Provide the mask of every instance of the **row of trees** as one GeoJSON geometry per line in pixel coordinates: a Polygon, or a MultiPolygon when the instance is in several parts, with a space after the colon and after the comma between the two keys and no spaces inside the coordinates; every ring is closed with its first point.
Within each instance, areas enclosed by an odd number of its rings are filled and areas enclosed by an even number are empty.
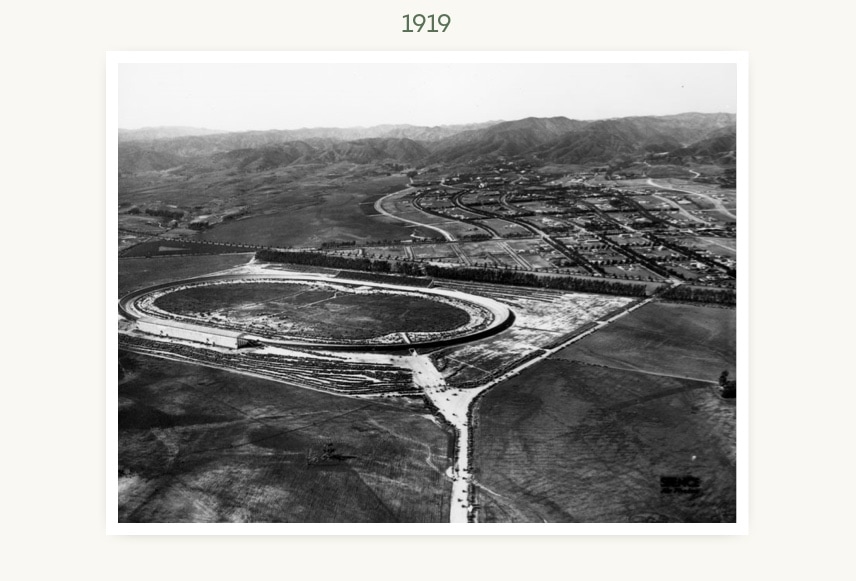
{"type": "Polygon", "coordinates": [[[347,247],[351,247],[356,245],[356,240],[351,240],[349,241],[335,241],[323,242],[321,246],[322,249],[331,248],[347,247]]]}
{"type": "Polygon", "coordinates": [[[257,259],[269,262],[314,266],[337,269],[352,270],[385,274],[390,273],[411,276],[424,276],[423,266],[417,263],[401,261],[392,262],[384,260],[345,256],[306,251],[281,251],[265,249],[256,252],[257,259]]]}
{"type": "Polygon", "coordinates": [[[728,306],[736,306],[736,292],[729,289],[703,288],[699,288],[682,285],[681,286],[673,287],[663,292],[660,296],[664,299],[679,301],[714,304],[728,306]]]}
{"type": "Polygon", "coordinates": [[[646,285],[642,284],[623,283],[605,280],[555,276],[541,276],[528,272],[457,267],[448,268],[425,264],[424,268],[427,275],[433,277],[467,281],[524,286],[561,290],[630,296],[646,296],[646,285]]]}
{"type": "Polygon", "coordinates": [[[724,265],[709,256],[705,255],[694,249],[682,245],[672,240],[659,237],[652,234],[648,237],[656,244],[661,245],[680,254],[686,255],[692,259],[715,268],[724,269],[727,274],[732,277],[736,277],[736,269],[724,265]]]}
{"type": "Polygon", "coordinates": [[[460,267],[442,267],[431,264],[424,264],[402,261],[392,262],[381,260],[325,254],[320,252],[260,250],[256,254],[257,259],[269,262],[283,263],[379,273],[388,273],[412,276],[424,276],[464,281],[524,286],[560,290],[629,296],[646,296],[647,286],[643,284],[626,283],[607,280],[579,278],[560,276],[541,276],[528,272],[482,268],[460,267]]]}
{"type": "Polygon", "coordinates": [[[185,212],[179,209],[161,208],[147,208],[145,211],[146,214],[153,216],[163,217],[178,220],[184,218],[185,212]]]}
{"type": "Polygon", "coordinates": [[[481,233],[475,234],[469,234],[460,236],[460,241],[480,241],[489,240],[493,237],[489,234],[481,233]]]}

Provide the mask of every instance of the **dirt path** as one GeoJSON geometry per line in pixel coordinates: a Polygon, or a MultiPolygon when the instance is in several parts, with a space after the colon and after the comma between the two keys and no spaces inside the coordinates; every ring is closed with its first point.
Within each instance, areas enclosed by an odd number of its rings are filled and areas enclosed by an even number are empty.
{"type": "Polygon", "coordinates": [[[457,257],[461,260],[464,265],[469,266],[473,265],[470,259],[466,254],[463,253],[458,244],[450,244],[449,247],[453,250],[457,257]]]}
{"type": "Polygon", "coordinates": [[[507,242],[503,241],[498,244],[515,262],[525,270],[534,270],[532,266],[520,256],[509,246],[507,242]]]}

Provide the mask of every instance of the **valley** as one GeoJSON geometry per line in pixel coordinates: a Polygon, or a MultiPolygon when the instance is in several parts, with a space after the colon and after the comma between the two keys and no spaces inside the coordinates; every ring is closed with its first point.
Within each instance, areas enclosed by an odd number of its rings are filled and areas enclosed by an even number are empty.
{"type": "Polygon", "coordinates": [[[737,237],[736,132],[733,114],[687,114],[585,121],[556,117],[444,127],[389,126],[230,133],[175,127],[121,132],[119,154],[120,518],[130,522],[248,521],[253,522],[734,522],[735,404],[722,396],[720,373],[736,374],[737,237]],[[694,484],[687,494],[669,494],[674,479],[694,484]]]}

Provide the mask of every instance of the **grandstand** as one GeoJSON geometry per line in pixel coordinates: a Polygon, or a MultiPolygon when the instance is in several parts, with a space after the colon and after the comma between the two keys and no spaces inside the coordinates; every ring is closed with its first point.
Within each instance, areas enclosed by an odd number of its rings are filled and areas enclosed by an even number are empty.
{"type": "Polygon", "coordinates": [[[249,345],[250,341],[245,333],[215,327],[196,325],[184,322],[166,319],[145,317],[137,320],[137,326],[140,331],[162,337],[167,337],[181,339],[203,344],[234,349],[249,345]]]}

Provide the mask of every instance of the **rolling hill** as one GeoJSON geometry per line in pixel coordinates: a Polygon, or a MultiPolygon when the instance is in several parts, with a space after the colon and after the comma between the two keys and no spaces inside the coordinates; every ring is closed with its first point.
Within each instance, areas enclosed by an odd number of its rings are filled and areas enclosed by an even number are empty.
{"type": "Polygon", "coordinates": [[[120,139],[119,168],[122,174],[159,171],[189,164],[200,169],[235,169],[241,171],[258,171],[295,164],[350,162],[356,164],[393,163],[419,166],[430,164],[459,164],[499,157],[528,157],[539,161],[563,164],[594,164],[640,158],[654,153],[673,160],[704,158],[714,162],[732,163],[736,139],[735,116],[731,114],[684,113],[680,115],[632,117],[591,121],[575,120],[564,117],[536,118],[482,124],[429,127],[405,125],[385,125],[367,128],[321,128],[228,133],[184,128],[158,128],[154,130],[135,130],[136,139],[130,140],[126,131],[120,139]],[[191,134],[187,131],[209,132],[191,134]]]}
{"type": "Polygon", "coordinates": [[[119,129],[119,142],[136,141],[147,141],[180,137],[210,135],[224,133],[224,131],[201,128],[169,126],[171,127],[147,127],[136,129],[119,129]]]}

